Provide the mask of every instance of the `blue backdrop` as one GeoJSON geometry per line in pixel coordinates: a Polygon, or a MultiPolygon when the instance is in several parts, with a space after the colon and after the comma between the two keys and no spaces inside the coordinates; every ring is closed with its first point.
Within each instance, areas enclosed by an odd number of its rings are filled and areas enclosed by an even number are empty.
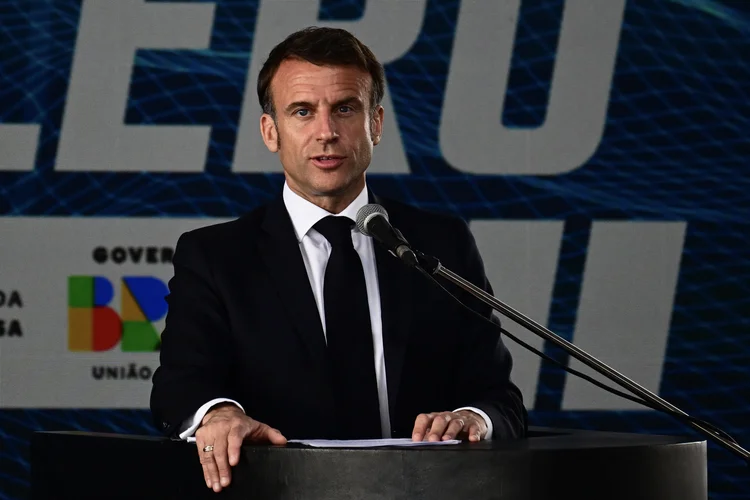
{"type": "MultiPolygon", "coordinates": [[[[369,181],[375,191],[428,208],[451,211],[469,219],[552,219],[565,221],[548,327],[570,339],[575,320],[591,222],[597,219],[688,221],[659,395],[695,416],[709,420],[735,436],[741,444],[750,445],[750,318],[750,101],[750,2],[698,0],[630,0],[626,6],[603,138],[595,154],[582,168],[560,176],[472,175],[456,171],[443,158],[439,144],[439,125],[460,1],[430,0],[419,38],[403,58],[385,66],[411,175],[373,175],[369,181]]],[[[237,216],[270,199],[281,190],[281,174],[234,174],[231,167],[258,7],[257,0],[217,0],[210,50],[137,50],[125,118],[127,124],[211,124],[210,145],[203,173],[58,172],[54,169],[81,7],[80,0],[5,0],[0,5],[0,123],[39,123],[41,127],[34,171],[0,171],[0,216],[237,216]]],[[[544,121],[564,0],[523,1],[502,121],[510,127],[537,127],[544,121]]],[[[0,409],[0,499],[20,498],[29,493],[29,440],[31,431],[43,429],[76,429],[155,434],[147,411],[0,409]]],[[[683,424],[651,411],[560,411],[566,373],[543,361],[536,401],[528,401],[532,424],[640,432],[692,434],[683,424]]],[[[745,499],[750,491],[750,473],[740,460],[710,444],[709,475],[711,499],[745,499]]],[[[323,0],[320,11],[321,20],[357,19],[363,15],[366,0],[323,0]]],[[[566,357],[549,345],[544,351],[567,363],[566,357]]],[[[2,354],[12,355],[9,342],[2,354]]]]}

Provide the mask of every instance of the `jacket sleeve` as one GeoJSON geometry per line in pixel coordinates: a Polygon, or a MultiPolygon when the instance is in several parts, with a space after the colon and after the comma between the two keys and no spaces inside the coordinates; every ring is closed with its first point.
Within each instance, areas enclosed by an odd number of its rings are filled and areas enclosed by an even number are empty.
{"type": "MultiPolygon", "coordinates": [[[[457,387],[461,397],[460,405],[478,407],[490,417],[493,427],[493,439],[509,439],[526,437],[528,425],[528,415],[523,403],[521,392],[511,380],[512,356],[500,338],[500,321],[489,306],[475,298],[467,292],[462,290],[457,293],[459,299],[476,313],[472,313],[462,306],[459,311],[463,331],[458,333],[461,337],[459,357],[459,378],[457,387]]],[[[485,274],[483,261],[468,226],[462,219],[457,224],[457,273],[492,295],[492,288],[485,274]]]]}
{"type": "Polygon", "coordinates": [[[219,398],[233,399],[229,382],[231,351],[230,331],[226,312],[212,278],[209,263],[201,248],[201,241],[196,232],[189,232],[182,235],[178,241],[173,258],[174,274],[169,283],[169,294],[166,298],[169,307],[161,340],[160,365],[154,373],[150,404],[155,426],[166,435],[176,436],[184,422],[208,401],[219,398]]]}

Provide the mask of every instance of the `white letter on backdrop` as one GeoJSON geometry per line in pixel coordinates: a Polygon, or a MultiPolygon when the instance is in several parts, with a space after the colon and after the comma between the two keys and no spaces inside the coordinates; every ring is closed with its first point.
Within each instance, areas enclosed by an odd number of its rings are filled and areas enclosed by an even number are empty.
{"type": "Polygon", "coordinates": [[[455,169],[474,174],[539,175],[562,174],[578,168],[595,153],[603,132],[625,4],[625,0],[592,1],[588,0],[566,0],[554,67],[546,119],[538,129],[506,128],[501,121],[521,0],[499,0],[492,2],[461,2],[440,127],[440,142],[443,156],[455,169]]]}
{"type": "Polygon", "coordinates": [[[159,171],[199,172],[203,170],[208,146],[210,126],[125,126],[124,120],[130,82],[134,65],[134,54],[137,49],[204,49],[209,47],[215,5],[211,3],[192,4],[184,3],[148,3],[142,0],[86,0],[83,4],[57,158],[57,171],[159,171]]]}

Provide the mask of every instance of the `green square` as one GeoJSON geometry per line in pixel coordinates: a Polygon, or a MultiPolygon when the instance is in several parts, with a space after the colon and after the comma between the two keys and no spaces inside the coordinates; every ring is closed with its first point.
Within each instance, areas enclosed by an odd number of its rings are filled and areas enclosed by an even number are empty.
{"type": "Polygon", "coordinates": [[[147,321],[124,321],[122,324],[122,332],[121,349],[125,352],[152,352],[158,350],[160,343],[160,336],[151,323],[147,321]]]}
{"type": "Polygon", "coordinates": [[[90,308],[94,307],[94,279],[90,276],[70,276],[68,280],[68,299],[69,307],[82,308],[90,308]]]}

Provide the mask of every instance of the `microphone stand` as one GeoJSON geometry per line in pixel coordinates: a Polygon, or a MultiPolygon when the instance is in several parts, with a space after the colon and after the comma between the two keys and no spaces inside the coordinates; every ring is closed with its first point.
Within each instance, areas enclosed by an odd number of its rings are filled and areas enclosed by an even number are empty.
{"type": "MultiPolygon", "coordinates": [[[[444,267],[437,258],[415,251],[420,267],[430,274],[439,276],[453,283],[505,316],[539,336],[555,344],[577,359],[597,372],[657,407],[689,417],[689,415],[678,408],[597,359],[553,332],[474,285],[457,274],[444,267]]],[[[722,446],[739,456],[750,464],[750,453],[739,445],[711,430],[699,422],[689,421],[687,423],[704,435],[716,441],[722,446]]]]}

